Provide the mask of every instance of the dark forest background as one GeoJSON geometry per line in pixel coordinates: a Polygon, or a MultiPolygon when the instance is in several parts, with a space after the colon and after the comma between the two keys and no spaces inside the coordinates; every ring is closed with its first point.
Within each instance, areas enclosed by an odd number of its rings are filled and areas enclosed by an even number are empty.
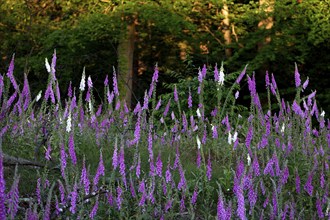
{"type": "MultiPolygon", "coordinates": [[[[1,0],[0,5],[0,74],[5,75],[11,59],[15,53],[15,76],[20,84],[23,84],[24,72],[28,75],[32,94],[36,95],[41,90],[45,90],[47,84],[48,74],[45,67],[45,58],[51,59],[55,48],[57,56],[56,74],[61,86],[61,92],[65,94],[70,81],[78,88],[84,66],[87,74],[91,76],[98,96],[102,101],[104,77],[108,74],[111,79],[114,66],[118,75],[122,97],[132,106],[143,99],[145,90],[149,87],[155,65],[159,67],[159,85],[156,90],[159,95],[171,92],[174,84],[186,83],[197,76],[198,68],[206,64],[212,72],[216,63],[224,62],[225,74],[238,74],[248,64],[248,75],[255,71],[258,92],[265,92],[264,80],[266,71],[274,74],[281,92],[285,97],[294,98],[294,70],[296,62],[303,82],[309,77],[310,85],[305,94],[317,89],[317,100],[326,112],[330,113],[330,22],[330,0],[205,0],[128,0],[1,0]]],[[[248,103],[242,92],[240,98],[241,103],[248,103]]],[[[247,91],[247,84],[242,89],[247,91]]]]}

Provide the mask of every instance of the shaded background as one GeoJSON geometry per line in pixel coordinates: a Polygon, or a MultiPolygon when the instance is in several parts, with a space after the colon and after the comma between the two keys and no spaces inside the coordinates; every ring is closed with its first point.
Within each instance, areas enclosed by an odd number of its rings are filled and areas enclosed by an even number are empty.
{"type": "MultiPolygon", "coordinates": [[[[115,66],[121,86],[122,94],[128,94],[131,98],[124,97],[132,106],[143,99],[144,91],[149,87],[155,64],[159,66],[160,73],[158,95],[170,92],[173,84],[182,82],[197,75],[198,68],[205,64],[212,70],[215,64],[224,61],[225,74],[234,73],[243,69],[249,63],[248,75],[254,70],[262,102],[265,98],[264,78],[266,70],[274,74],[282,95],[288,98],[294,98],[294,63],[296,62],[303,82],[309,77],[310,85],[304,94],[308,94],[313,90],[317,90],[318,103],[328,114],[330,110],[330,79],[329,74],[330,52],[330,0],[261,0],[257,1],[233,0],[194,1],[190,0],[125,1],[97,0],[3,0],[0,4],[0,74],[6,74],[10,60],[15,52],[15,76],[22,86],[24,73],[28,75],[32,94],[36,95],[41,90],[45,90],[48,75],[43,62],[46,57],[50,60],[55,48],[57,53],[56,75],[60,83],[61,92],[65,94],[70,81],[78,88],[83,67],[86,66],[86,75],[91,75],[96,92],[96,98],[103,99],[103,82],[106,74],[111,75],[115,66]]],[[[244,94],[248,95],[247,86],[243,84],[239,102],[245,104],[249,103],[244,94]]]]}

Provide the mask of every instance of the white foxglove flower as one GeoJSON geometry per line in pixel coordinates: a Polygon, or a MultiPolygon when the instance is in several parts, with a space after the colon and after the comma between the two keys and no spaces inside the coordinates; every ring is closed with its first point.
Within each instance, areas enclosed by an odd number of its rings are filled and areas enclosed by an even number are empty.
{"type": "Polygon", "coordinates": [[[281,133],[284,133],[285,129],[285,125],[284,122],[281,128],[281,133]]]}
{"type": "Polygon", "coordinates": [[[234,135],[232,139],[233,142],[236,142],[238,134],[235,130],[235,132],[234,135]]]}
{"type": "Polygon", "coordinates": [[[87,80],[88,84],[88,87],[91,88],[93,87],[93,82],[92,84],[91,76],[89,75],[87,80]]]}
{"type": "Polygon", "coordinates": [[[247,154],[247,161],[249,167],[251,164],[251,158],[249,154],[247,154]]]}
{"type": "Polygon", "coordinates": [[[222,62],[220,70],[219,77],[218,85],[221,86],[224,84],[224,79],[225,77],[223,65],[223,62],[222,62]]]}
{"type": "Polygon", "coordinates": [[[199,150],[201,147],[201,142],[198,135],[196,136],[197,146],[199,150]]]}
{"type": "Polygon", "coordinates": [[[47,70],[48,74],[49,73],[51,72],[51,68],[47,58],[45,58],[45,66],[47,70]]]}
{"type": "Polygon", "coordinates": [[[71,126],[72,126],[71,122],[72,120],[71,115],[71,111],[68,116],[66,130],[68,133],[71,131],[71,126]]]}
{"type": "Polygon", "coordinates": [[[228,134],[228,144],[230,144],[231,146],[232,142],[232,136],[230,132],[228,134]]]}
{"type": "Polygon", "coordinates": [[[196,112],[197,113],[197,117],[201,118],[199,117],[201,117],[201,113],[199,107],[196,112]]]}
{"type": "Polygon", "coordinates": [[[39,91],[38,95],[36,97],[36,101],[37,103],[40,99],[41,97],[42,91],[43,90],[39,91]]]}
{"type": "Polygon", "coordinates": [[[322,111],[320,115],[322,117],[326,116],[325,115],[325,111],[322,111]]]}
{"type": "Polygon", "coordinates": [[[93,107],[90,99],[88,102],[89,112],[92,113],[93,109],[93,107]]]}
{"type": "Polygon", "coordinates": [[[84,67],[82,75],[82,78],[80,83],[80,87],[79,87],[81,91],[84,91],[85,89],[85,82],[86,84],[85,80],[86,76],[85,75],[85,67],[84,67]]]}

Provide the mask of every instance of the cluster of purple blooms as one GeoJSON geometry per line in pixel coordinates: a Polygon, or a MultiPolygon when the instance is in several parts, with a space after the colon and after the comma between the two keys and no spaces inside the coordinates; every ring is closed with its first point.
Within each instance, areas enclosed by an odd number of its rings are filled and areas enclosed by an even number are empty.
{"type": "MultiPolygon", "coordinates": [[[[87,91],[85,91],[85,69],[80,84],[80,98],[73,89],[70,82],[65,106],[61,105],[61,96],[58,81],[55,74],[56,60],[55,52],[51,64],[45,62],[49,78],[41,108],[51,104],[54,118],[54,126],[61,134],[59,142],[51,142],[51,137],[45,145],[45,160],[59,160],[61,178],[52,184],[47,179],[37,178],[35,194],[24,213],[19,213],[21,196],[19,192],[20,178],[16,172],[11,188],[6,187],[2,150],[0,156],[0,219],[13,218],[19,214],[27,219],[52,219],[67,215],[74,215],[78,218],[95,218],[100,214],[99,205],[106,205],[109,213],[120,213],[125,206],[136,205],[127,208],[141,214],[149,213],[152,217],[162,219],[176,212],[181,217],[204,216],[198,206],[209,209],[208,215],[224,220],[257,218],[264,219],[292,219],[299,218],[303,209],[310,210],[308,216],[315,218],[330,219],[329,179],[330,123],[325,118],[325,113],[319,111],[315,97],[316,91],[300,99],[300,95],[290,104],[280,97],[274,75],[266,73],[266,88],[278,102],[280,111],[274,113],[269,108],[265,114],[258,94],[254,75],[246,77],[251,97],[251,111],[246,121],[237,116],[222,113],[228,100],[215,106],[209,117],[205,112],[203,103],[195,104],[191,87],[183,103],[175,85],[172,97],[164,106],[160,97],[154,109],[149,108],[158,82],[158,67],[156,66],[149,89],[145,94],[142,106],[139,101],[132,112],[120,98],[115,70],[112,79],[113,90],[110,89],[108,76],[104,79],[106,101],[94,111],[93,83],[90,75],[87,80],[87,91]],[[99,162],[94,173],[87,166],[85,156],[81,160],[81,155],[89,152],[79,152],[79,139],[87,130],[95,135],[99,162]],[[105,156],[101,140],[111,136],[112,154],[105,156]],[[232,170],[229,185],[219,173],[229,165],[232,170]],[[196,175],[193,179],[185,166],[191,162],[195,163],[196,175]],[[120,127],[124,132],[113,134],[114,128],[120,127]],[[304,197],[310,204],[300,204],[299,199],[304,197]],[[187,112],[182,111],[180,104],[186,104],[187,112]],[[214,188],[215,181],[219,183],[219,188],[214,188]],[[188,152],[193,159],[184,157],[188,152]],[[223,155],[231,155],[223,161],[223,155]],[[159,112],[158,117],[152,112],[159,112]],[[133,152],[134,156],[127,157],[133,152]]],[[[42,108],[39,114],[31,106],[40,99],[39,95],[32,100],[26,74],[22,92],[14,77],[14,56],[5,76],[0,74],[0,125],[0,147],[4,136],[24,135],[24,129],[32,128],[49,115],[42,108]],[[10,96],[6,97],[4,82],[7,76],[14,90],[10,96]],[[21,120],[9,122],[5,119],[16,116],[21,120]]],[[[219,72],[216,64],[214,71],[217,93],[224,93],[225,73],[222,65],[219,72]]],[[[202,96],[208,67],[204,66],[198,73],[198,82],[197,95],[202,96]]],[[[308,88],[308,78],[302,85],[298,69],[295,65],[295,86],[299,94],[308,88]]],[[[239,91],[234,91],[246,75],[246,66],[234,83],[227,96],[239,97],[239,91]]],[[[43,132],[47,135],[47,129],[43,126],[43,132]]]]}

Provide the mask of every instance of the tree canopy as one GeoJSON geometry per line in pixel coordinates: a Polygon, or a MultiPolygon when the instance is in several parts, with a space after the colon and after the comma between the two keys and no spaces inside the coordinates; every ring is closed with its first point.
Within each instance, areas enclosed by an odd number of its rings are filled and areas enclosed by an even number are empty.
{"type": "MultiPolygon", "coordinates": [[[[114,66],[120,78],[133,82],[128,91],[133,93],[131,104],[141,101],[147,88],[156,63],[160,71],[160,80],[164,86],[158,89],[158,95],[169,91],[167,85],[179,82],[192,76],[204,64],[212,66],[223,61],[227,73],[240,70],[249,63],[248,72],[255,71],[257,82],[262,83],[266,70],[275,74],[281,88],[287,88],[285,92],[289,96],[294,94],[289,88],[294,86],[294,82],[289,80],[296,63],[304,81],[309,76],[319,95],[319,100],[328,113],[330,109],[329,85],[330,37],[330,0],[321,1],[315,0],[261,0],[257,1],[235,0],[208,1],[202,0],[138,0],[95,0],[91,1],[81,0],[56,1],[44,0],[38,1],[32,0],[4,0],[0,5],[0,53],[1,59],[0,72],[5,73],[14,52],[16,59],[15,67],[21,75],[15,76],[23,82],[23,73],[27,73],[36,95],[47,78],[46,68],[41,64],[46,57],[50,57],[54,50],[60,54],[57,69],[62,92],[66,91],[69,81],[78,82],[85,65],[87,75],[92,76],[96,86],[102,84],[106,74],[112,74],[114,66]],[[127,28],[134,23],[134,31],[128,36],[127,28]],[[131,56],[124,55],[128,49],[127,45],[131,45],[131,56]],[[130,68],[131,75],[127,75],[130,68]]],[[[123,87],[128,87],[125,81],[123,87]]]]}

